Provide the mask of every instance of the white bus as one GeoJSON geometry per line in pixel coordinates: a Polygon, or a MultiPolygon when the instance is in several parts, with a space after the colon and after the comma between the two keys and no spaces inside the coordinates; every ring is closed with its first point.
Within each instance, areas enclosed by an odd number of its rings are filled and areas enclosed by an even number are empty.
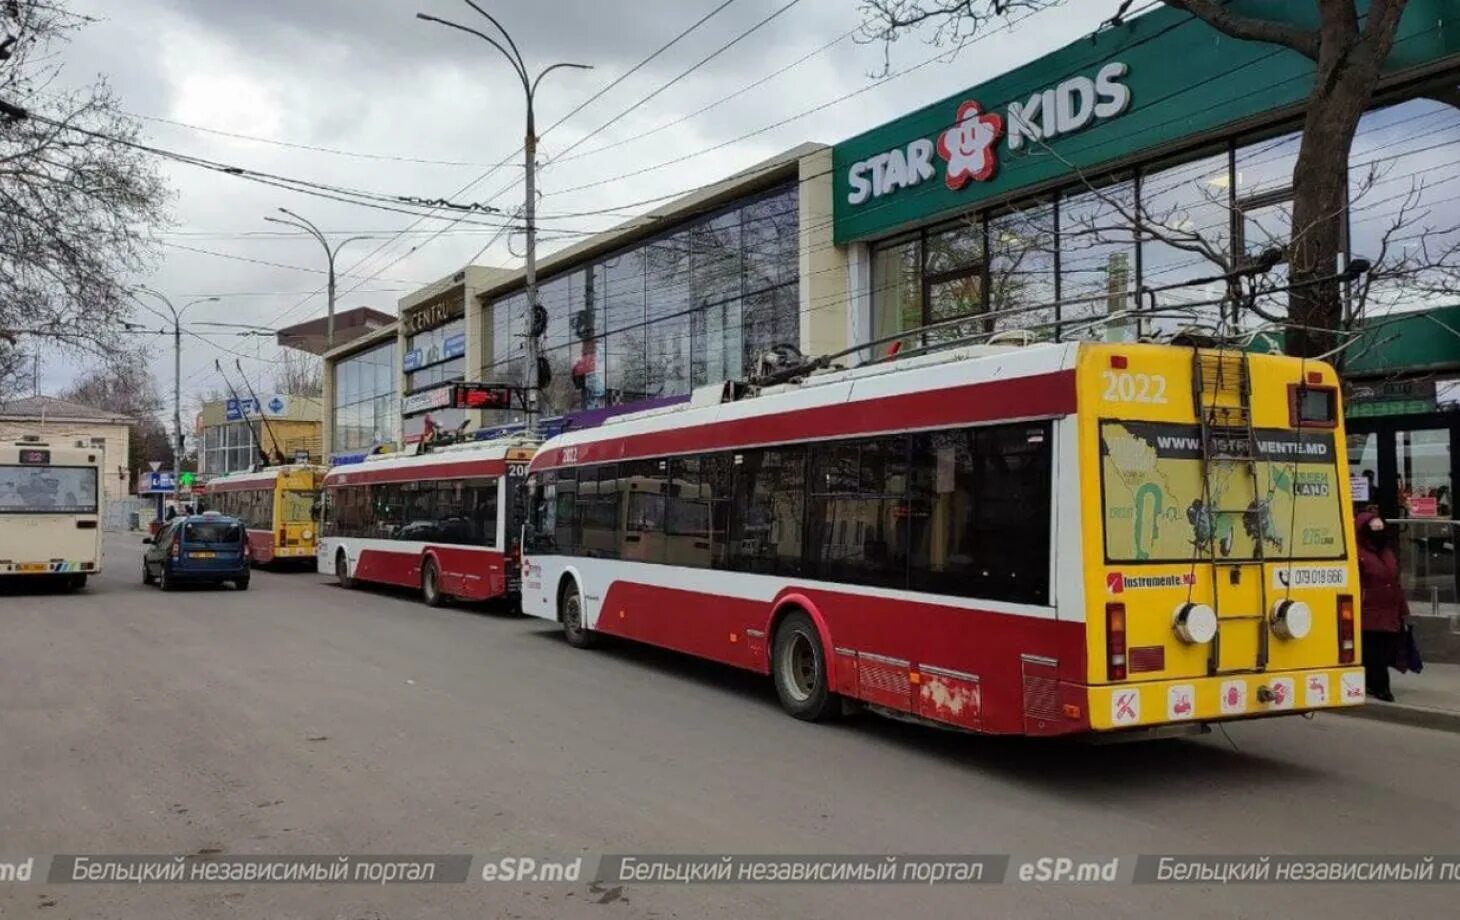
{"type": "Polygon", "coordinates": [[[67,443],[28,435],[17,441],[0,442],[0,577],[21,577],[51,580],[75,591],[85,587],[89,575],[100,571],[103,503],[100,472],[104,463],[102,449],[75,441],[67,443]]]}

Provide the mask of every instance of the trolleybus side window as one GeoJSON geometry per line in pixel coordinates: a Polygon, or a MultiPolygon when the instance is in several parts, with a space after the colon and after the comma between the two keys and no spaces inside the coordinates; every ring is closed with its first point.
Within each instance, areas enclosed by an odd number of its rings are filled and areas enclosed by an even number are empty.
{"type": "Polygon", "coordinates": [[[539,475],[534,510],[532,551],[766,573],[801,574],[824,580],[1025,603],[1048,604],[1052,459],[1051,425],[1038,422],[800,446],[785,446],[547,471],[539,475]]]}
{"type": "Polygon", "coordinates": [[[497,544],[498,480],[485,478],[435,482],[349,486],[330,490],[330,509],[325,531],[331,536],[402,540],[495,548],[497,544]]]}
{"type": "Polygon", "coordinates": [[[1049,598],[1051,463],[1050,425],[1038,423],[997,426],[918,435],[914,438],[909,519],[911,523],[910,589],[936,593],[1047,605],[1049,598]]]}
{"type": "Polygon", "coordinates": [[[908,440],[905,436],[817,445],[812,451],[811,499],[808,513],[810,568],[815,577],[833,581],[899,588],[906,587],[908,576],[908,517],[907,512],[908,440]]]}
{"type": "Polygon", "coordinates": [[[734,505],[731,535],[732,569],[762,573],[799,574],[803,571],[803,523],[805,519],[805,477],[807,450],[798,446],[784,446],[735,452],[733,462],[736,468],[734,505]]]}

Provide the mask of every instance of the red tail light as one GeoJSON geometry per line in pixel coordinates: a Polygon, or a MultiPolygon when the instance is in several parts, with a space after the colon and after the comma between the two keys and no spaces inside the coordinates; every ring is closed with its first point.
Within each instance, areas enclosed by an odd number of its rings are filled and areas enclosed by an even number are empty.
{"type": "Polygon", "coordinates": [[[281,527],[278,533],[278,546],[284,546],[286,542],[287,534],[286,528],[281,527]]]}
{"type": "Polygon", "coordinates": [[[170,549],[170,553],[173,558],[178,558],[180,555],[180,533],[175,533],[172,538],[170,549]]]}
{"type": "Polygon", "coordinates": [[[1107,603],[1106,609],[1107,668],[1108,680],[1126,680],[1127,674],[1126,622],[1126,611],[1123,603],[1107,603]]]}
{"type": "Polygon", "coordinates": [[[1356,649],[1355,642],[1355,614],[1353,597],[1349,595],[1340,595],[1337,600],[1339,662],[1343,664],[1352,664],[1355,660],[1356,649]]]}

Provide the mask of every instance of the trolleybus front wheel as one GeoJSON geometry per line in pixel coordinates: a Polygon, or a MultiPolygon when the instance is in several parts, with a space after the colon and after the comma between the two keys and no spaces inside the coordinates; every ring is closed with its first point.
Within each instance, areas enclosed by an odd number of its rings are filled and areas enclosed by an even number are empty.
{"type": "Polygon", "coordinates": [[[354,580],[349,574],[349,567],[347,555],[342,548],[336,553],[335,564],[335,574],[340,587],[348,589],[354,587],[354,580]]]}
{"type": "Polygon", "coordinates": [[[598,644],[598,637],[594,632],[583,625],[583,613],[582,602],[576,585],[570,582],[560,594],[559,614],[563,627],[566,640],[573,647],[583,649],[592,648],[598,644]]]}

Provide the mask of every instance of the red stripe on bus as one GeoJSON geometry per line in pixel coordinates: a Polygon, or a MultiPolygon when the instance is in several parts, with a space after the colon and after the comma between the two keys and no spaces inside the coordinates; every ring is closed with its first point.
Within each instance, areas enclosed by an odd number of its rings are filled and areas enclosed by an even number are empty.
{"type": "MultiPolygon", "coordinates": [[[[353,576],[359,581],[385,584],[407,588],[420,588],[422,568],[427,557],[433,559],[438,566],[440,589],[448,595],[468,601],[486,600],[504,596],[509,588],[504,555],[501,551],[483,548],[429,545],[424,551],[399,551],[371,548],[361,549],[353,576]]],[[[347,538],[340,543],[349,544],[347,538]]]]}
{"type": "Polygon", "coordinates": [[[568,447],[577,453],[572,463],[563,463],[563,449],[547,446],[536,455],[532,470],[782,443],[918,429],[929,429],[1019,418],[1047,417],[1072,413],[1076,408],[1076,375],[1070,370],[1018,378],[978,383],[948,389],[915,392],[850,403],[840,403],[665,430],[613,437],[611,429],[604,429],[604,439],[568,447]]]}

